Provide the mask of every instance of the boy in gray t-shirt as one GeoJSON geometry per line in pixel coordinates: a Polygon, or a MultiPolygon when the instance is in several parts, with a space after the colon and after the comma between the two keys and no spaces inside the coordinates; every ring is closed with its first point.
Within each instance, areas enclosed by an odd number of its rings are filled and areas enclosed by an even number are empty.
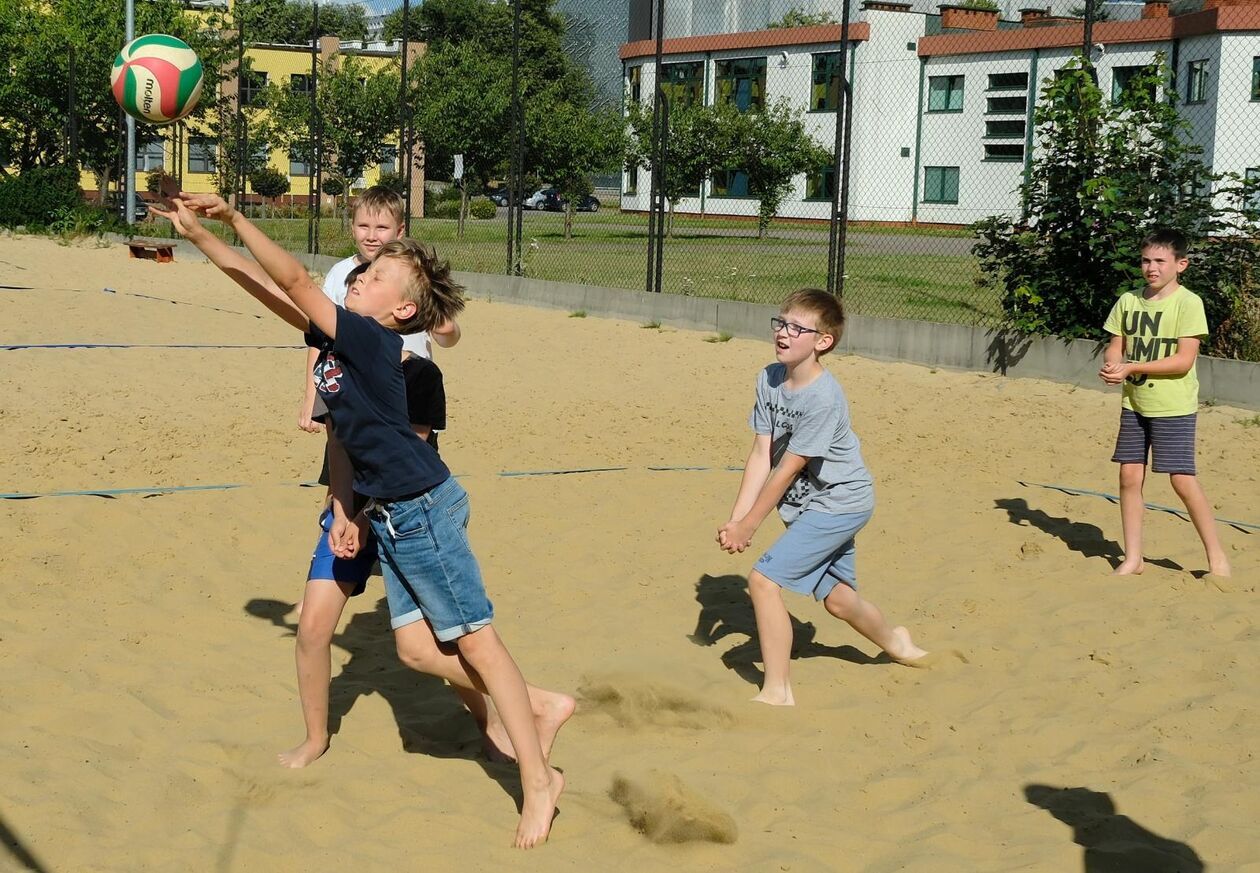
{"type": "Polygon", "coordinates": [[[771,319],[778,361],[759,373],[755,405],[749,420],[756,435],[729,521],[718,530],[717,542],[732,555],[747,550],[758,527],[776,505],[788,529],[757,562],[748,578],[764,665],[763,689],[752,700],[775,705],[794,705],[788,673],[792,641],[791,619],[781,595],[781,588],[810,595],[901,664],[912,664],[927,655],[901,626],[892,627],[874,604],[861,598],[856,591],[855,536],[870,518],[874,508],[873,481],[861,457],[859,440],[851,427],[847,400],[837,380],[820,364],[820,357],[833,349],[842,334],[845,316],[839,300],[823,291],[807,288],[786,298],[777,317],[771,319]]]}

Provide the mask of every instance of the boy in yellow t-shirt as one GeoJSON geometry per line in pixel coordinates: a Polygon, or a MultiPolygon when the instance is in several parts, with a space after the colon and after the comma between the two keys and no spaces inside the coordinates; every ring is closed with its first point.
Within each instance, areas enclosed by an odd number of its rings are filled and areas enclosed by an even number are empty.
{"type": "Polygon", "coordinates": [[[1198,401],[1196,361],[1201,341],[1209,333],[1202,300],[1177,281],[1188,265],[1186,237],[1177,230],[1163,229],[1150,233],[1142,242],[1141,265],[1147,286],[1142,293],[1124,292],[1113,307],[1103,328],[1112,335],[1099,376],[1108,385],[1123,384],[1121,423],[1112,460],[1120,464],[1119,488],[1125,559],[1113,570],[1116,576],[1143,572],[1142,539],[1143,488],[1148,454],[1152,454],[1152,472],[1169,472],[1172,487],[1184,504],[1205,548],[1210,574],[1230,576],[1230,565],[1218,539],[1212,509],[1195,475],[1195,435],[1198,401]]]}

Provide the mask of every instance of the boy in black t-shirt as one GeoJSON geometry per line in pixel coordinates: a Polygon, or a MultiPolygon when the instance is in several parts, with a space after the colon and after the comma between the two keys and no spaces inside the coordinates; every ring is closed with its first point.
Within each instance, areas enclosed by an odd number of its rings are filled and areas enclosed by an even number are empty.
{"type": "MultiPolygon", "coordinates": [[[[517,756],[524,800],[514,844],[527,849],[546,840],[565,779],[546,760],[557,731],[573,712],[573,698],[529,686],[490,623],[493,612],[467,539],[468,497],[432,448],[413,433],[406,419],[400,334],[433,329],[463,311],[462,290],[428,248],[408,239],[386,244],[348,295],[345,310],[329,300],[297,261],[216,195],[179,195],[170,212],[158,211],[195,244],[210,234],[196,222],[195,213],[227,222],[285,297],[274,295],[269,287],[238,282],[286,322],[308,333],[308,343],[321,350],[315,369],[317,389],[329,411],[332,432],[353,466],[354,491],[369,498],[368,517],[376,537],[399,654],[404,662],[460,685],[490,694],[517,756]],[[453,643],[457,653],[446,654],[431,639],[453,643]]],[[[336,486],[339,465],[333,464],[335,519],[329,534],[336,552],[353,555],[363,534],[363,523],[347,512],[344,491],[336,486]]]]}

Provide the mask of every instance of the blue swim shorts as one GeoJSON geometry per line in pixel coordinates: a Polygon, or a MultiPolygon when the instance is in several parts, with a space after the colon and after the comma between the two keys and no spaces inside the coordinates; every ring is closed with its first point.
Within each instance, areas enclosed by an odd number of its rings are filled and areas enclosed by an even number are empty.
{"type": "Polygon", "coordinates": [[[393,629],[427,618],[438,641],[451,641],[492,623],[493,607],[485,592],[480,570],[467,538],[469,515],[468,495],[453,477],[418,496],[400,501],[374,500],[367,511],[376,536],[393,629]]]}
{"type": "Polygon", "coordinates": [[[844,583],[856,590],[855,536],[871,517],[872,511],[836,514],[807,510],[800,515],[757,562],[753,568],[780,586],[797,593],[812,596],[819,601],[824,600],[838,583],[844,583]]]}
{"type": "Polygon", "coordinates": [[[350,596],[357,596],[365,590],[367,581],[377,561],[377,549],[375,536],[370,532],[355,558],[343,559],[334,554],[328,541],[333,519],[332,509],[325,507],[319,518],[321,532],[313,553],[307,580],[330,580],[355,586],[350,596]]]}

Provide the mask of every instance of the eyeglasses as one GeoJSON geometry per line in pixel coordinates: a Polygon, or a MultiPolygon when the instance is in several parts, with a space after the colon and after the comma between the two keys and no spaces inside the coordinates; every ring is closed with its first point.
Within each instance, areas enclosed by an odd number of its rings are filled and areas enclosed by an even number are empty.
{"type": "Polygon", "coordinates": [[[771,317],[770,322],[772,328],[772,332],[776,333],[781,330],[786,331],[787,335],[792,338],[798,338],[804,333],[810,333],[821,334],[822,331],[806,327],[797,323],[789,322],[782,318],[778,317],[771,317]]]}

